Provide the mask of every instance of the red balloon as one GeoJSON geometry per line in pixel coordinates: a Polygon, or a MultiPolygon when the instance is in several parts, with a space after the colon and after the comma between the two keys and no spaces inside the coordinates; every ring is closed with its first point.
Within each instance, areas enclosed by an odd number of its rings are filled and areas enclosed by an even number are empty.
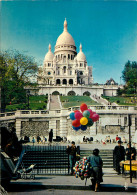
{"type": "Polygon", "coordinates": [[[95,123],[97,120],[99,120],[99,115],[97,114],[93,114],[91,118],[95,123]]]}
{"type": "Polygon", "coordinates": [[[83,117],[82,113],[80,112],[76,112],[75,114],[75,118],[79,120],[83,117]]]}
{"type": "Polygon", "coordinates": [[[75,110],[74,113],[79,112],[81,112],[79,110],[75,110]]]}
{"type": "Polygon", "coordinates": [[[78,127],[82,124],[80,124],[80,120],[76,119],[72,121],[72,126],[77,127],[78,127]]]}
{"type": "Polygon", "coordinates": [[[84,103],[83,102],[80,106],[81,111],[83,112],[88,109],[87,105],[84,103]]]}

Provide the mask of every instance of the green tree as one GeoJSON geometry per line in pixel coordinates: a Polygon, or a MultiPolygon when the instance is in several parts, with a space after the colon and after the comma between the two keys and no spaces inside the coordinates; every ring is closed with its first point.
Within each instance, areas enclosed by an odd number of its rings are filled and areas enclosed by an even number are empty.
{"type": "Polygon", "coordinates": [[[26,99],[26,92],[24,88],[27,85],[31,85],[32,83],[32,78],[36,77],[37,76],[38,66],[34,58],[27,55],[22,54],[18,51],[16,50],[12,50],[14,51],[6,51],[2,53],[0,53],[0,80],[1,94],[1,98],[2,110],[4,111],[7,104],[14,103],[25,103],[26,99]]]}
{"type": "Polygon", "coordinates": [[[127,88],[126,92],[129,94],[133,93],[137,93],[137,62],[135,61],[132,62],[128,61],[125,65],[124,69],[122,73],[122,77],[126,84],[126,90],[127,88]]]}

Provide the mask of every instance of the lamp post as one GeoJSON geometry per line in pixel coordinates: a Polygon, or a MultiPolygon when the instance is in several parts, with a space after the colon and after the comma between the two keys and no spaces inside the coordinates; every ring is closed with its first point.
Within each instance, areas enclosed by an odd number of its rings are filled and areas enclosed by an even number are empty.
{"type": "Polygon", "coordinates": [[[132,183],[132,171],[131,158],[131,131],[132,119],[130,114],[128,115],[128,119],[129,133],[129,144],[130,148],[129,146],[130,152],[130,183],[132,183]]]}
{"type": "Polygon", "coordinates": [[[28,104],[27,106],[28,108],[29,111],[29,102],[30,90],[27,90],[26,92],[28,100],[27,98],[28,103],[27,101],[28,104]]]}

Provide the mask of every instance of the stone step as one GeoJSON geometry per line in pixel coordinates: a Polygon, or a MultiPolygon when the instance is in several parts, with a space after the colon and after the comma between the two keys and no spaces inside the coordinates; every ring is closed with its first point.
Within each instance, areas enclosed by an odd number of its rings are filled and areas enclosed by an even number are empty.
{"type": "MultiPolygon", "coordinates": [[[[109,154],[113,155],[113,151],[100,151],[99,155],[104,154],[109,154]]],[[[83,150],[79,151],[82,153],[80,154],[88,154],[86,153],[91,154],[94,152],[92,151],[81,151],[83,150]]]]}
{"type": "Polygon", "coordinates": [[[103,161],[103,164],[106,165],[112,165],[112,162],[114,161],[107,161],[109,162],[103,161]]]}
{"type": "Polygon", "coordinates": [[[61,109],[59,99],[57,95],[51,95],[50,98],[50,107],[49,105],[50,109],[50,110],[54,110],[61,109]]]}
{"type": "Polygon", "coordinates": [[[113,168],[113,165],[103,165],[103,168],[113,168]]]}
{"type": "Polygon", "coordinates": [[[101,159],[105,162],[113,162],[113,159],[103,159],[103,158],[101,159]]]}

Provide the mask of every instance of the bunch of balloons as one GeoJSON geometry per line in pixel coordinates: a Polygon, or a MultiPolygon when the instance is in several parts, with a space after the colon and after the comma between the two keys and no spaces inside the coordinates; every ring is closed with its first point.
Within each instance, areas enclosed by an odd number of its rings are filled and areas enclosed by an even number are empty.
{"type": "Polygon", "coordinates": [[[91,174],[92,170],[91,168],[92,168],[86,157],[83,157],[83,159],[79,161],[76,161],[75,167],[74,168],[75,172],[73,173],[75,173],[75,177],[77,178],[80,177],[82,181],[83,180],[85,179],[83,178],[89,178],[91,174]]]}
{"type": "Polygon", "coordinates": [[[81,113],[79,110],[75,110],[74,112],[70,113],[70,118],[72,121],[72,128],[77,131],[80,129],[84,131],[86,130],[88,126],[89,126],[89,127],[93,125],[94,123],[95,122],[99,120],[99,115],[95,112],[94,112],[90,109],[88,109],[87,105],[84,103],[83,102],[80,106],[81,113]]]}

